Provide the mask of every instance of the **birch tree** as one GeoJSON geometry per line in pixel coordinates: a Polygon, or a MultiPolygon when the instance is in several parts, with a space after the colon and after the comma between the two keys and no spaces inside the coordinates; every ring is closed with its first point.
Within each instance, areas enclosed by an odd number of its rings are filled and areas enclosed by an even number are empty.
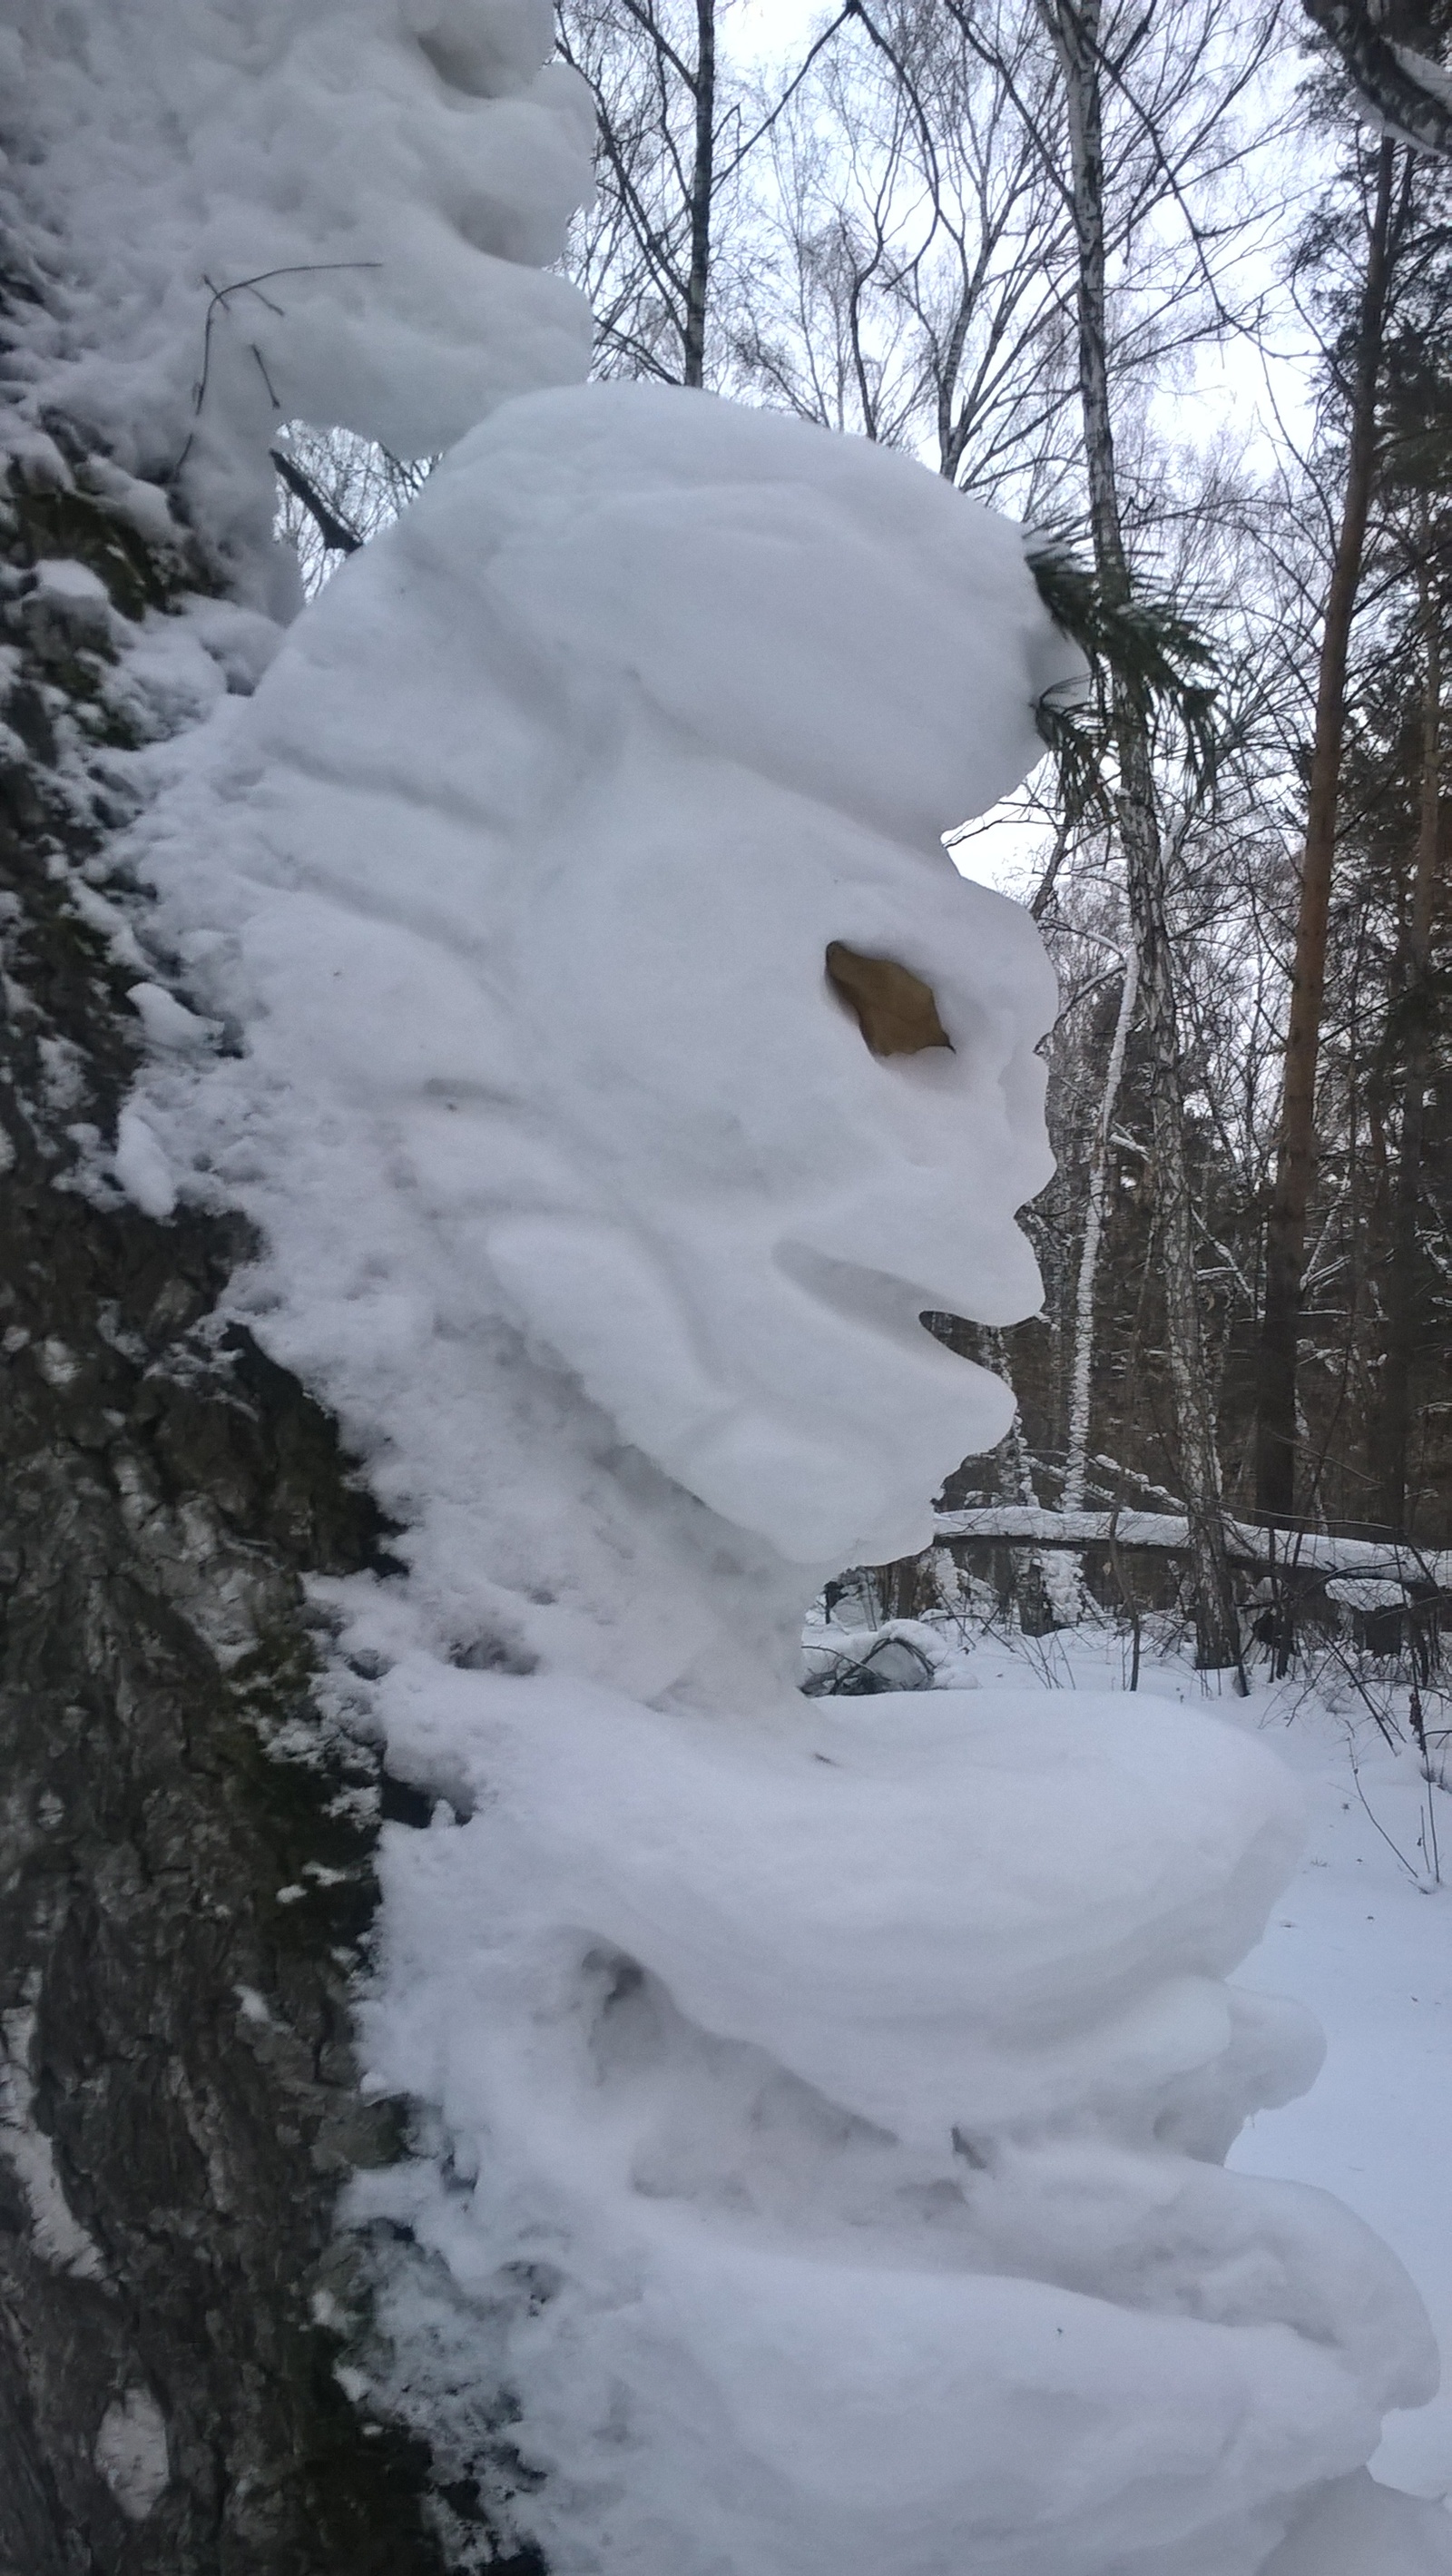
{"type": "MultiPolygon", "coordinates": [[[[1181,1084],[1179,1028],[1167,909],[1167,883],[1148,724],[1142,699],[1117,678],[1112,689],[1111,721],[1118,780],[1115,800],[1138,963],[1140,1009],[1151,1060],[1154,1178],[1177,1433],[1191,1539],[1197,1658],[1205,1666],[1239,1665],[1240,1641],[1233,1587],[1225,1553],[1216,1422],[1201,1328],[1192,1200],[1185,1155],[1185,1110],[1181,1084]]],[[[1109,370],[1104,75],[1111,58],[1121,80],[1129,68],[1128,50],[1112,56],[1101,0],[1041,0],[1043,18],[1063,76],[1077,255],[1076,302],[1079,377],[1093,558],[1101,589],[1112,603],[1128,599],[1131,583],[1116,456],[1109,370]]]]}

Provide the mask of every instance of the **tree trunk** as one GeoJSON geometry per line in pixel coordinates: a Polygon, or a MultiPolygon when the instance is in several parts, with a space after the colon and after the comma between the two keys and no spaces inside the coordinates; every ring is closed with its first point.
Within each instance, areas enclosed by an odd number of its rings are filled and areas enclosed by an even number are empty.
{"type": "MultiPolygon", "coordinates": [[[[1395,40],[1396,31],[1383,0],[1302,0],[1307,14],[1332,42],[1368,116],[1384,130],[1441,159],[1452,159],[1452,104],[1447,93],[1445,68],[1430,56],[1395,40]]],[[[1412,32],[1435,44],[1431,7],[1409,13],[1412,32]]]]}
{"type": "MultiPolygon", "coordinates": [[[[1214,1409],[1204,1354],[1194,1254],[1192,1201],[1186,1164],[1178,1024],[1167,923],[1164,857],[1155,798],[1147,717],[1139,697],[1116,680],[1111,717],[1120,779],[1116,805],[1139,968],[1139,1005],[1149,1048],[1158,1242],[1164,1276],[1169,1356],[1181,1470],[1191,1533],[1193,1607],[1199,1665],[1209,1668],[1240,1667],[1239,1623],[1223,1537],[1214,1409]]],[[[1065,80],[1077,244],[1078,362],[1095,565],[1106,596],[1127,598],[1130,584],[1120,509],[1109,390],[1106,325],[1105,195],[1100,68],[1101,0],[1040,0],[1065,80]]]]}
{"type": "Polygon", "coordinates": [[[1438,608],[1428,557],[1424,555],[1420,570],[1424,663],[1420,812],[1402,998],[1407,1024],[1407,1053],[1393,1209],[1391,1254],[1386,1285],[1386,1344],[1378,1437],[1379,1457],[1377,1479],[1381,1519],[1400,1533],[1406,1525],[1411,1382],[1416,1321],[1417,1224],[1421,1206],[1426,1098],[1432,1075],[1430,979],[1433,911],[1440,845],[1441,645],[1438,608]]]}
{"type": "MultiPolygon", "coordinates": [[[[1256,1396],[1256,1502],[1260,1516],[1278,1524],[1292,1520],[1296,1506],[1296,1386],[1307,1212],[1314,1165],[1314,1111],[1344,724],[1349,643],[1361,573],[1375,462],[1378,398],[1391,261],[1396,145],[1388,138],[1379,146],[1375,195],[1357,337],[1346,482],[1341,521],[1326,605],[1318,674],[1315,726],[1277,1147],[1277,1168],[1266,1233],[1264,1298],[1256,1396]]],[[[1400,192],[1405,205],[1409,159],[1400,192]]]]}
{"type": "Polygon", "coordinates": [[[698,40],[694,81],[695,139],[690,198],[690,262],[683,346],[683,383],[699,389],[704,383],[714,177],[715,103],[715,0],[696,0],[698,40]]]}
{"type": "Polygon", "coordinates": [[[0,2150],[0,2569],[24,2576],[421,2576],[443,2564],[424,2517],[422,2448],[364,2420],[334,2374],[363,2297],[357,2267],[332,2236],[332,2200],[349,2170],[399,2152],[393,2110],[358,2100],[349,2043],[348,1971],[371,1916],[379,1779],[365,1748],[325,1741],[308,1696],[316,1659],[304,1616],[303,1573],[377,1564],[381,1532],[319,1409],[241,1333],[207,1329],[245,1242],[234,1224],[187,1215],[159,1225],[122,1200],[98,1158],[134,1063],[139,1025],[82,875],[104,838],[105,781],[88,785],[87,756],[121,721],[103,702],[108,644],[33,578],[39,558],[81,559],[132,616],[210,584],[179,527],[171,549],[148,547],[93,487],[77,443],[72,483],[15,465],[0,509],[7,728],[0,760],[0,876],[7,1015],[0,1029],[0,1151],[8,1214],[0,1255],[0,2150]],[[276,1759],[285,1730],[305,1758],[276,1759]]]}
{"type": "Polygon", "coordinates": [[[1067,1512],[1083,1508],[1091,1417],[1095,1292],[1108,1185],[1113,1122],[1138,991],[1139,958],[1137,945],[1131,944],[1125,963],[1119,1006],[1092,1149],[1086,1197],[1085,1231],[1077,1277],[1066,1468],[1060,1506],[1067,1512]]]}

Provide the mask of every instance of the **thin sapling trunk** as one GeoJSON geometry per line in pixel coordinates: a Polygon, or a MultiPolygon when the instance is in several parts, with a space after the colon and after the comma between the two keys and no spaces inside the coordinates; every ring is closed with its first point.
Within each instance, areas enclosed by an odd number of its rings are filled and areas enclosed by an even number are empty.
{"type": "Polygon", "coordinates": [[[1397,146],[1389,137],[1379,146],[1375,192],[1357,334],[1345,491],[1326,607],[1319,663],[1315,723],[1273,1193],[1266,1233],[1264,1294],[1256,1404],[1256,1501],[1260,1516],[1280,1524],[1292,1519],[1296,1504],[1296,1384],[1308,1205],[1315,1162],[1315,1091],[1325,987],[1327,938],[1345,724],[1349,645],[1362,569],[1376,458],[1378,401],[1387,308],[1397,146]]]}

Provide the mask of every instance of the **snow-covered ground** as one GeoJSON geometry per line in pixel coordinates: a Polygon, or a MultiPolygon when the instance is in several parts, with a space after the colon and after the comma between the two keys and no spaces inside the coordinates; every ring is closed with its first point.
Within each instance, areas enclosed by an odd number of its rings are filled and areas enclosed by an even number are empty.
{"type": "MultiPolygon", "coordinates": [[[[1452,2493],[1452,2213],[1448,2207],[1449,2139],[1452,2135],[1452,1887],[1423,1889],[1387,1846],[1376,1824],[1422,1869],[1417,1840],[1427,1795],[1411,1748],[1389,1754],[1366,1725],[1357,1729],[1360,1785],[1377,1823],[1362,1808],[1342,1722],[1309,1705],[1287,1725],[1267,1707],[1261,1716],[1277,1725],[1277,1747],[1303,1776],[1311,1807],[1311,1832],[1303,1865],[1244,1972],[1249,1979],[1295,1994],[1314,2011],[1326,2031],[1329,2054],[1317,2083],[1302,2100],[1252,2120],[1231,2160],[1243,2170],[1315,2181],[1353,2208],[1399,2254],[1427,2303],[1444,2357],[1444,2388],[1430,2407],[1392,2417],[1373,2468],[1387,2482],[1426,2496],[1452,2493]]],[[[1452,1841],[1452,1800],[1436,1791],[1439,1829],[1452,1841]]]]}
{"type": "MultiPolygon", "coordinates": [[[[1258,1688],[1244,1701],[1178,1661],[1148,1658],[1140,1674],[1143,1693],[1213,1708],[1224,1720],[1262,1734],[1300,1777],[1309,1805],[1309,1832],[1300,1869],[1238,1977],[1248,1985],[1291,1995],[1312,2009],[1327,2035],[1327,2061],[1309,2092],[1282,2108],[1253,2116],[1228,2160],[1240,2171],[1318,2184],[1354,2210],[1402,2259],[1427,2305],[1444,2357],[1443,2388],[1431,2405],[1393,2414],[1372,2465],[1377,2478],[1425,2497],[1452,2496],[1452,2213],[1448,2189],[1452,2120],[1452,1795],[1428,1791],[1405,1720],[1406,1694],[1372,1683],[1371,1696],[1389,1698],[1403,1741],[1390,1748],[1343,1676],[1311,1688],[1304,1677],[1258,1688]],[[1441,1842],[1442,1885],[1429,1862],[1428,1811],[1441,1842]]],[[[1038,1642],[989,1636],[953,1661],[952,1680],[1102,1690],[1124,1686],[1126,1656],[1121,1641],[1086,1631],[1038,1642]]]]}

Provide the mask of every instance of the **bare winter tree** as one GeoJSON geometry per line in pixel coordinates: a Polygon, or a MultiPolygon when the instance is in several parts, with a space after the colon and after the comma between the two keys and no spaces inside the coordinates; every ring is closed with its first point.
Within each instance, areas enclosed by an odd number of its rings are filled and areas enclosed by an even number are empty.
{"type": "Polygon", "coordinates": [[[1002,68],[968,46],[948,13],[915,0],[888,10],[863,9],[772,128],[773,189],[757,201],[753,261],[743,281],[737,355],[749,384],[810,418],[926,454],[948,480],[1041,517],[1066,504],[1073,416],[1072,227],[1067,201],[1035,137],[1053,120],[1053,72],[1031,12],[1002,0],[980,13],[1002,68]]]}
{"type": "MultiPolygon", "coordinates": [[[[1094,0],[1041,0],[1041,18],[1059,70],[1075,245],[1075,305],[1080,411],[1084,441],[1090,542],[1100,593],[1112,612],[1128,605],[1133,588],[1116,443],[1110,304],[1111,194],[1106,161],[1106,114],[1124,114],[1154,141],[1155,181],[1184,208],[1212,88],[1217,101],[1213,123],[1226,118],[1244,75],[1239,69],[1217,87],[1212,80],[1213,48],[1203,28],[1198,52],[1181,15],[1177,41],[1166,47],[1167,24],[1150,9],[1122,21],[1094,0]],[[1173,148],[1182,177],[1167,185],[1173,148]]],[[[1115,805],[1137,961],[1137,1005],[1151,1059],[1154,1177],[1180,1468],[1191,1532],[1198,1659],[1207,1666],[1239,1665],[1240,1644],[1233,1588],[1224,1548],[1215,1402],[1202,1334],[1193,1197],[1186,1160],[1180,1029],[1169,921],[1168,877],[1146,696],[1120,672],[1111,681],[1109,728],[1116,776],[1115,805]]],[[[1093,1279],[1081,1271],[1079,1311],[1085,1329],[1092,1313],[1093,1279]]],[[[961,24],[970,26],[969,12],[948,0],[961,24]]],[[[1204,243],[1191,218],[1197,256],[1204,243]]]]}
{"type": "Polygon", "coordinates": [[[329,570],[391,521],[423,485],[430,469],[428,463],[398,459],[376,444],[345,430],[316,431],[295,423],[274,444],[272,455],[280,486],[279,535],[296,550],[305,591],[312,596],[326,578],[329,570]]]}
{"type": "Polygon", "coordinates": [[[588,79],[596,101],[600,136],[598,202],[576,227],[571,265],[595,306],[599,371],[646,376],[697,387],[719,378],[723,359],[713,337],[715,274],[737,222],[743,170],[813,61],[852,12],[843,8],[765,101],[718,41],[719,0],[556,0],[559,52],[588,79]]]}
{"type": "Polygon", "coordinates": [[[1420,792],[1410,901],[1402,935],[1398,995],[1408,1027],[1407,1060],[1402,1092],[1391,1249],[1386,1302],[1386,1351],[1380,1411],[1376,1483],[1381,1517],[1396,1531],[1406,1527],[1415,1305],[1414,1280],[1417,1230],[1422,1198],[1428,1095],[1433,1073],[1432,1022],[1433,923],[1441,850],[1442,757],[1444,714],[1444,611],[1433,553],[1429,511],[1421,512],[1416,568],[1422,665],[1420,697],[1420,792]]]}

